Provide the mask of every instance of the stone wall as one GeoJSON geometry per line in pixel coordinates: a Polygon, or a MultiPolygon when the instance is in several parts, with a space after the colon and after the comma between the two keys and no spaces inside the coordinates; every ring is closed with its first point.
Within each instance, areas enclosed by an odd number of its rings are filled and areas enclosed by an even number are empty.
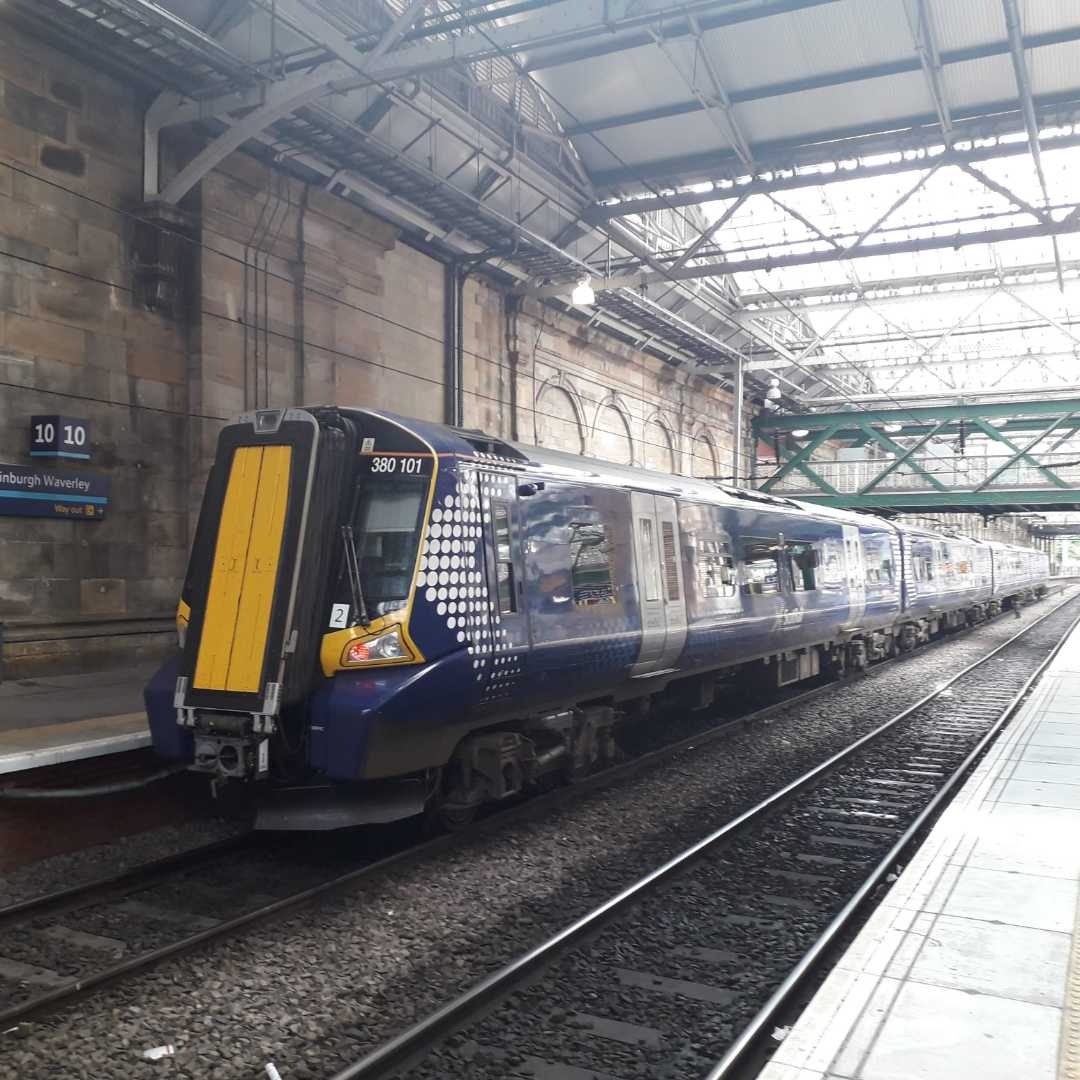
{"type": "Polygon", "coordinates": [[[94,455],[89,467],[111,476],[111,506],[102,523],[0,516],[0,621],[6,623],[8,674],[38,669],[54,653],[62,665],[93,664],[161,645],[162,636],[127,632],[147,628],[130,620],[153,619],[172,610],[189,540],[183,507],[187,459],[176,451],[184,442],[187,410],[187,327],[161,318],[134,304],[128,249],[132,220],[124,211],[139,199],[141,107],[133,92],[39,44],[5,30],[0,43],[0,463],[28,464],[29,421],[32,414],[63,414],[89,420],[94,455]]]}
{"type": "MultiPolygon", "coordinates": [[[[730,479],[733,475],[733,400],[730,393],[637,350],[599,329],[530,299],[521,303],[481,279],[469,278],[465,291],[465,425],[526,442],[660,471],[730,479]]],[[[743,442],[744,452],[749,446],[748,413],[743,442]]]]}
{"type": "MultiPolygon", "coordinates": [[[[111,504],[102,523],[0,516],[0,616],[9,637],[4,652],[8,677],[122,663],[165,649],[202,490],[221,424],[244,409],[296,403],[370,405],[436,421],[444,418],[445,265],[406,242],[392,225],[318,188],[310,188],[243,154],[234,154],[204,180],[185,208],[190,240],[176,243],[189,293],[176,307],[149,306],[133,261],[151,209],[141,206],[141,119],[146,100],[101,74],[4,26],[0,53],[0,463],[27,464],[29,417],[54,412],[88,419],[92,428],[93,461],[56,467],[98,470],[111,477],[111,504]]],[[[731,397],[563,313],[515,297],[475,272],[466,279],[463,302],[464,424],[490,433],[669,471],[730,476],[731,397]]],[[[191,149],[166,146],[165,174],[191,149]]]]}

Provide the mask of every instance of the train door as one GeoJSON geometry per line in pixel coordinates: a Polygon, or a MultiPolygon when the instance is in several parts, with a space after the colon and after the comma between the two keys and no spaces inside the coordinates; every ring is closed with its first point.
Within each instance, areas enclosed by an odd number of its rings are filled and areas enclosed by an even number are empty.
{"type": "Polygon", "coordinates": [[[637,662],[632,671],[633,676],[643,676],[671,670],[682,651],[686,635],[686,620],[676,507],[674,499],[632,491],[631,502],[637,591],[641,616],[641,646],[637,662]]]}
{"type": "Polygon", "coordinates": [[[864,615],[866,600],[866,576],[862,544],[858,526],[843,525],[847,591],[849,600],[848,625],[857,626],[864,615]]]}
{"type": "Polygon", "coordinates": [[[531,643],[524,585],[523,540],[520,505],[518,501],[515,478],[502,474],[480,473],[485,518],[489,612],[494,659],[505,653],[524,658],[531,643]]]}

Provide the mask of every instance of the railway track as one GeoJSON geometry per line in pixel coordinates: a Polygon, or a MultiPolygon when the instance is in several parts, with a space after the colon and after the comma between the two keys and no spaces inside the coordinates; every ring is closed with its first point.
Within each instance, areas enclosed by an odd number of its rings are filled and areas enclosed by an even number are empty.
{"type": "MultiPolygon", "coordinates": [[[[482,830],[497,829],[542,813],[652,768],[691,747],[698,747],[835,690],[835,682],[788,694],[766,706],[688,734],[581,781],[510,807],[472,826],[467,832],[416,843],[415,838],[383,859],[334,844],[328,858],[287,843],[280,848],[247,834],[134,868],[112,876],[0,908],[0,1031],[6,1031],[78,998],[196,948],[236,936],[270,920],[287,917],[322,898],[357,887],[394,868],[452,846],[482,830]]],[[[951,638],[944,638],[897,660],[899,664],[951,638]]],[[[870,670],[871,679],[892,664],[886,661],[870,670]]]]}
{"type": "Polygon", "coordinates": [[[820,968],[831,944],[855,919],[1016,709],[1077,619],[1080,597],[1062,602],[1004,643],[845,749],[795,780],[334,1076],[333,1080],[532,1077],[541,1080],[625,1080],[642,1076],[729,1080],[760,1045],[791,995],[820,968]]]}

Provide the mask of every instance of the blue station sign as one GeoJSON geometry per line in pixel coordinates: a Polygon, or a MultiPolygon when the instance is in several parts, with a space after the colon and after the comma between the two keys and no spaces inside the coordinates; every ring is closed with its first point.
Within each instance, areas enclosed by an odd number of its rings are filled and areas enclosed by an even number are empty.
{"type": "Polygon", "coordinates": [[[102,520],[108,504],[109,481],[107,476],[82,472],[36,469],[15,465],[0,464],[0,516],[22,516],[64,518],[72,520],[102,520]]]}
{"type": "Polygon", "coordinates": [[[58,415],[36,415],[31,417],[30,438],[30,455],[36,457],[47,457],[90,460],[90,427],[86,420],[58,415]]]}

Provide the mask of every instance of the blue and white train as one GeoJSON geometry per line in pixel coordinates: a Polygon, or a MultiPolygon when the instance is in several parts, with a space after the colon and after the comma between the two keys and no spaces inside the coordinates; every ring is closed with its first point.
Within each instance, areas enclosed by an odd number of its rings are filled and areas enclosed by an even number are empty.
{"type": "Polygon", "coordinates": [[[648,721],[649,706],[666,698],[707,705],[737,671],[775,686],[863,666],[1045,593],[1049,561],[1041,551],[899,526],[882,519],[692,479],[627,468],[363,408],[292,408],[251,413],[224,428],[209,478],[178,614],[180,649],[149,684],[146,695],[155,752],[221,779],[257,781],[268,796],[263,822],[281,827],[328,827],[436,812],[449,822],[465,822],[478,807],[564,776],[579,775],[613,757],[618,724],[648,721]]]}

